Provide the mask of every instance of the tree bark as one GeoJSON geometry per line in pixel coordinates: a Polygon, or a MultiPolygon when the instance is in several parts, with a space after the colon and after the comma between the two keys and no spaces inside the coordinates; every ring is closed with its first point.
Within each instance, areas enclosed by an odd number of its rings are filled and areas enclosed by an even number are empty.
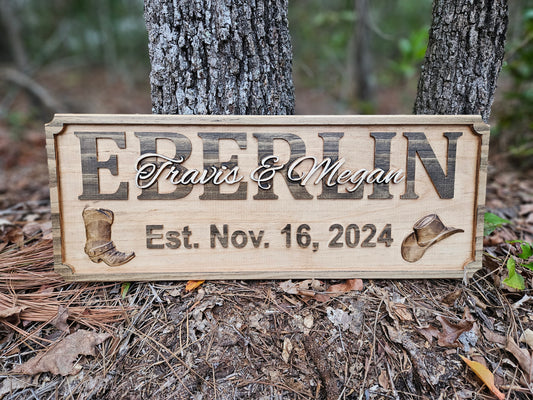
{"type": "Polygon", "coordinates": [[[424,64],[422,68],[414,110],[415,114],[480,114],[485,122],[488,122],[498,76],[501,69],[504,53],[504,45],[507,26],[507,0],[434,0],[432,22],[424,64]]]}
{"type": "Polygon", "coordinates": [[[294,114],[294,92],[292,78],[292,52],[288,28],[287,9],[287,0],[255,0],[251,1],[235,0],[145,0],[145,20],[149,36],[149,51],[152,70],[150,75],[152,106],[152,112],[158,114],[294,114]]]}

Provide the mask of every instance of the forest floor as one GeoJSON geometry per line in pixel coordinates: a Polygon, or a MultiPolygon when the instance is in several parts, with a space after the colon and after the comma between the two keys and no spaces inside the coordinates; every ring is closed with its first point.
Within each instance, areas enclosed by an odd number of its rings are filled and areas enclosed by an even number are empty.
{"type": "MultiPolygon", "coordinates": [[[[468,282],[457,280],[385,280],[297,282],[308,295],[288,294],[286,281],[209,281],[187,292],[186,282],[102,283],[66,283],[53,270],[48,178],[42,125],[26,126],[19,132],[13,122],[0,121],[0,399],[357,399],[493,399],[531,399],[533,395],[533,272],[519,264],[520,246],[508,242],[518,239],[533,243],[533,171],[515,171],[503,161],[492,156],[487,189],[487,209],[510,221],[485,238],[483,266],[468,282]],[[503,282],[508,275],[506,264],[510,257],[518,261],[516,270],[524,279],[525,290],[512,289],[503,282]],[[466,365],[461,356],[486,366],[485,383],[494,380],[493,393],[466,365]],[[320,296],[327,286],[345,284],[345,291],[337,296],[320,296]]],[[[105,83],[90,85],[83,95],[64,92],[63,100],[78,112],[150,112],[146,92],[129,92],[129,87],[115,87],[105,83]],[[117,101],[116,91],[131,102],[117,101]]]]}

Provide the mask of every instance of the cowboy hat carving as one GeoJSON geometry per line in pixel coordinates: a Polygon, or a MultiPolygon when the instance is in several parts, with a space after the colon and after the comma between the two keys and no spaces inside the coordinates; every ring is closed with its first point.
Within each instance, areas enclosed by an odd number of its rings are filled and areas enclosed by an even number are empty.
{"type": "Polygon", "coordinates": [[[416,222],[413,226],[413,232],[408,235],[403,241],[401,247],[401,252],[403,259],[409,262],[415,262],[419,260],[431,246],[439,242],[456,233],[463,232],[465,230],[451,227],[446,227],[442,222],[437,214],[431,214],[423,217],[416,222]]]}

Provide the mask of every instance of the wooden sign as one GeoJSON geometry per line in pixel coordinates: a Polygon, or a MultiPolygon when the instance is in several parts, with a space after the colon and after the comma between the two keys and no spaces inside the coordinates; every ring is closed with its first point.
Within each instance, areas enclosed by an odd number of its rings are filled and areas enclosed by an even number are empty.
{"type": "Polygon", "coordinates": [[[55,267],[66,279],[106,281],[212,279],[364,278],[464,277],[481,267],[482,236],[489,129],[478,116],[166,116],[144,115],[58,115],[46,126],[54,236],[55,267]]]}

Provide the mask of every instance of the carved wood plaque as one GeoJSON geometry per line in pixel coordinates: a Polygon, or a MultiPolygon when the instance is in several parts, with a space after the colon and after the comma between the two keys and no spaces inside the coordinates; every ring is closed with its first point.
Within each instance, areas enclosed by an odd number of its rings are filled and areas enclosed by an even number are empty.
{"type": "Polygon", "coordinates": [[[339,278],[422,278],[445,277],[461,278],[481,267],[482,236],[489,128],[478,116],[210,116],[100,115],[64,115],[46,125],[54,237],[55,269],[68,280],[128,281],[137,280],[339,278]]]}

